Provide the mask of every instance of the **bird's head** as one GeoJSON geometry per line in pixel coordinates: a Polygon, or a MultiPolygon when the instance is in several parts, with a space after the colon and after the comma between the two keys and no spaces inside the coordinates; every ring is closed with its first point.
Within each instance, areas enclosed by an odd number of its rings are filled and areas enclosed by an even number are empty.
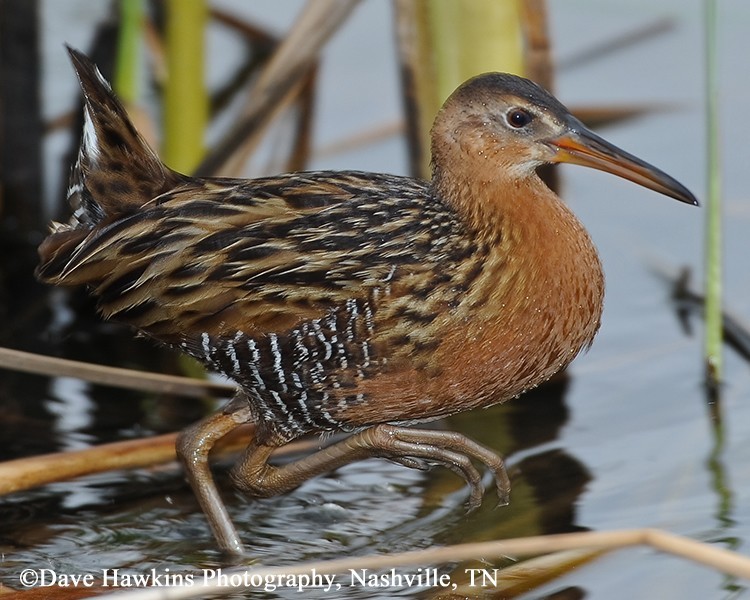
{"type": "Polygon", "coordinates": [[[686,203],[697,205],[697,200],[684,186],[659,169],[613,145],[591,131],[570,113],[564,105],[542,88],[529,80],[505,73],[488,73],[471,79],[462,85],[448,98],[435,121],[432,132],[433,165],[435,177],[449,176],[455,178],[461,165],[469,165],[471,179],[496,178],[510,182],[522,181],[535,173],[538,166],[550,163],[573,163],[605,171],[686,203]]]}

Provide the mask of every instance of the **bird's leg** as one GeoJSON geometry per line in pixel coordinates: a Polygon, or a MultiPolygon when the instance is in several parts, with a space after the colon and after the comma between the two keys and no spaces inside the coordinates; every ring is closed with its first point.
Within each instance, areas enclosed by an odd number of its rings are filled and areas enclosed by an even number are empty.
{"type": "Polygon", "coordinates": [[[473,458],[493,471],[500,503],[507,503],[510,489],[510,483],[501,458],[491,450],[458,433],[432,430],[422,430],[386,424],[380,424],[364,430],[306,457],[282,466],[270,466],[267,461],[275,447],[255,443],[248,447],[240,461],[232,470],[231,475],[234,482],[241,490],[254,497],[269,497],[290,491],[312,477],[365,458],[378,457],[391,459],[411,467],[418,467],[422,461],[439,464],[452,470],[464,478],[472,489],[468,507],[475,508],[480,504],[483,491],[480,474],[471,462],[473,458]]]}
{"type": "Polygon", "coordinates": [[[176,444],[177,456],[183,464],[190,484],[221,548],[227,552],[235,554],[243,554],[244,548],[219,493],[211,473],[208,462],[208,456],[211,449],[217,441],[239,425],[251,420],[250,410],[245,403],[231,402],[224,410],[216,413],[183,430],[179,435],[176,444]]]}

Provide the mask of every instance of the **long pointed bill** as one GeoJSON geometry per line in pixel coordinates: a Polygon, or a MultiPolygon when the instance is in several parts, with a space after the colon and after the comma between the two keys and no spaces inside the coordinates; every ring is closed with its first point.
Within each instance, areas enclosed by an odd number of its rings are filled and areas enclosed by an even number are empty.
{"type": "Polygon", "coordinates": [[[698,206],[698,202],[691,192],[676,180],[657,168],[611,144],[590,131],[582,125],[577,124],[565,133],[555,138],[547,140],[548,144],[555,149],[556,153],[553,162],[563,162],[581,165],[604,171],[627,179],[645,187],[683,202],[698,206]]]}

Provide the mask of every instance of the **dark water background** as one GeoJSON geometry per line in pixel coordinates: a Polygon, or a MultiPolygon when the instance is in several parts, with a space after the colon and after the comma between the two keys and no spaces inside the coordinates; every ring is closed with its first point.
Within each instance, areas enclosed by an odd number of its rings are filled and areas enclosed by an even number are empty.
{"type": "MultiPolygon", "coordinates": [[[[591,351],[577,359],[566,376],[509,405],[453,417],[444,424],[503,452],[514,472],[512,506],[494,511],[490,495],[481,509],[467,516],[461,507],[467,495],[455,476],[437,468],[425,475],[377,459],[356,464],[310,482],[288,496],[250,503],[224,486],[231,514],[252,554],[265,564],[290,564],[304,560],[402,551],[442,544],[565,531],[656,527],[747,553],[750,534],[750,379],[746,362],[728,350],[723,401],[725,442],[720,449],[708,415],[701,368],[702,320],[693,314],[689,333],[679,324],[669,287],[653,270],[691,268],[700,284],[704,211],[684,206],[609,176],[578,168],[564,168],[563,195],[589,229],[600,250],[607,276],[608,294],[602,329],[591,351]]],[[[701,197],[705,188],[704,155],[702,4],[696,0],[663,2],[571,0],[550,5],[554,49],[558,60],[557,94],[568,106],[658,104],[665,109],[600,131],[605,137],[673,174],[701,197]],[[583,52],[664,17],[672,20],[670,31],[612,54],[601,53],[570,66],[583,52]]],[[[21,569],[47,567],[70,573],[100,572],[106,568],[187,572],[221,564],[205,522],[175,466],[144,472],[114,473],[53,485],[0,500],[0,581],[16,588],[21,569]]],[[[53,380],[5,372],[0,375],[2,460],[176,430],[204,414],[211,402],[154,396],[101,387],[63,378],[53,380]]],[[[45,291],[29,277],[34,258],[16,255],[0,261],[1,344],[81,360],[175,373],[179,360],[114,325],[101,325],[85,296],[45,291]]],[[[318,104],[316,143],[321,146],[361,130],[399,118],[400,104],[388,2],[364,2],[327,52],[318,104]]],[[[746,187],[750,86],[746,73],[750,4],[728,0],[721,4],[722,143],[726,210],[726,304],[733,311],[750,319],[748,263],[750,216],[746,187]]],[[[691,599],[748,597],[745,583],[650,549],[632,549],[605,556],[526,596],[533,599],[569,587],[595,599],[691,599]]],[[[63,40],[85,48],[97,3],[65,1],[47,4],[45,101],[50,116],[72,105],[75,82],[61,47],[63,40]]],[[[403,141],[392,138],[346,154],[315,159],[311,168],[353,168],[398,173],[407,169],[403,141]]],[[[241,6],[261,22],[283,29],[301,3],[259,2],[241,6]]],[[[349,589],[345,597],[415,597],[414,590],[349,589]]],[[[52,169],[65,140],[55,138],[47,149],[52,169]]],[[[210,70],[210,79],[219,78],[231,59],[219,59],[210,70]]],[[[211,42],[231,55],[232,45],[212,33],[211,42]]],[[[299,597],[294,592],[276,592],[268,597],[299,597]]]]}

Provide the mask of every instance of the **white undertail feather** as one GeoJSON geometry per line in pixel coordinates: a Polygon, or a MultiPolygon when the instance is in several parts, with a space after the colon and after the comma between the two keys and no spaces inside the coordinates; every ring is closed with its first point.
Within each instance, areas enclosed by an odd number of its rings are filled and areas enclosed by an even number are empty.
{"type": "MultiPolygon", "coordinates": [[[[86,157],[90,166],[93,167],[97,166],[100,150],[98,136],[96,130],[91,114],[91,108],[86,104],[83,112],[84,116],[83,135],[81,150],[81,154],[86,157]]],[[[81,160],[79,156],[79,165],[81,160]]]]}

